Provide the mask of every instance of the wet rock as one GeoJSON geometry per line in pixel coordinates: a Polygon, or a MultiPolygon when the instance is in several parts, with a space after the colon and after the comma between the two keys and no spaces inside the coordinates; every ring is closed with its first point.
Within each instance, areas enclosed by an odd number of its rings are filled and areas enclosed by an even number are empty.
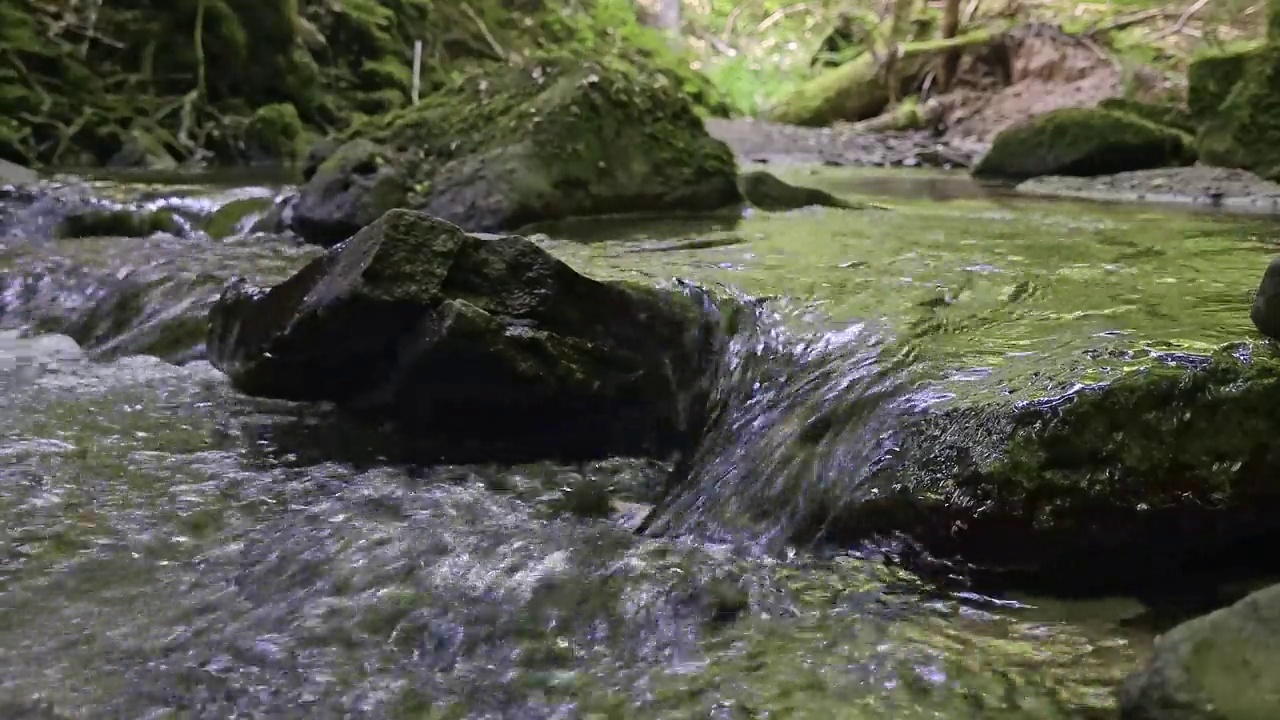
{"type": "Polygon", "coordinates": [[[55,234],[62,238],[107,237],[145,237],[157,233],[182,234],[183,225],[178,222],[173,213],[167,210],[148,210],[112,207],[94,207],[80,210],[67,215],[59,224],[55,234]]]}
{"type": "Polygon", "coordinates": [[[1196,156],[1190,137],[1178,130],[1158,125],[1130,114],[1094,108],[1069,108],[1048,112],[1001,132],[996,138],[990,150],[972,170],[975,177],[1021,179],[1049,175],[1092,176],[1159,167],[1189,165],[1195,162],[1196,156]]]}
{"type": "Polygon", "coordinates": [[[1,159],[0,160],[0,186],[5,185],[17,186],[26,185],[34,183],[38,180],[38,176],[36,172],[20,165],[1,159]]]}
{"type": "Polygon", "coordinates": [[[904,535],[936,559],[962,559],[977,580],[1017,583],[1059,593],[1145,592],[1192,582],[1197,572],[1211,574],[1241,556],[1241,549],[1280,535],[1280,448],[1273,440],[1280,431],[1280,362],[1266,346],[1228,348],[1212,356],[1162,356],[1109,382],[1054,397],[1016,402],[997,393],[961,395],[920,409],[921,400],[884,378],[868,385],[846,405],[809,417],[780,454],[770,438],[751,437],[753,452],[705,445],[653,518],[650,532],[661,533],[735,522],[758,522],[800,544],[821,540],[849,546],[904,535]],[[753,482],[734,474],[743,465],[769,478],[753,482]]]}
{"type": "Polygon", "coordinates": [[[403,171],[397,167],[393,153],[387,148],[364,139],[357,139],[341,146],[319,164],[292,207],[292,229],[307,241],[327,247],[346,239],[390,210],[405,205],[408,195],[408,181],[403,171]]]}
{"type": "Polygon", "coordinates": [[[292,227],[305,240],[324,245],[335,244],[394,206],[419,209],[473,231],[497,231],[565,217],[656,211],[705,211],[737,203],[733,156],[725,145],[709,136],[689,99],[663,75],[619,60],[582,63],[550,59],[539,64],[506,69],[429,97],[417,105],[366,122],[307,157],[308,181],[301,189],[292,227]]]}
{"type": "Polygon", "coordinates": [[[792,210],[810,206],[818,206],[845,209],[864,209],[870,206],[864,203],[855,203],[843,200],[820,189],[790,185],[771,174],[762,170],[740,174],[738,181],[739,188],[745,200],[752,205],[762,210],[775,212],[792,210]]]}
{"type": "Polygon", "coordinates": [[[1252,594],[1231,606],[1181,624],[1160,637],[1146,666],[1126,681],[1119,694],[1122,720],[1247,720],[1280,717],[1280,673],[1275,672],[1280,659],[1280,584],[1252,594]]]}
{"type": "Polygon", "coordinates": [[[294,161],[299,153],[299,147],[304,131],[302,122],[294,105],[287,103],[276,103],[259,107],[253,114],[246,125],[244,133],[244,152],[251,162],[277,163],[294,161]]]}
{"type": "Polygon", "coordinates": [[[521,236],[479,238],[423,213],[395,209],[273,289],[263,290],[239,281],[228,286],[210,314],[209,358],[247,394],[295,400],[328,400],[355,412],[392,419],[408,432],[438,441],[441,453],[449,456],[570,458],[616,454],[661,455],[682,448],[705,405],[705,379],[720,333],[706,296],[632,284],[600,282],[584,277],[521,236]]]}
{"type": "Polygon", "coordinates": [[[1256,328],[1264,335],[1273,339],[1280,339],[1280,258],[1275,258],[1269,263],[1254,299],[1250,313],[1250,317],[1256,328]]]}

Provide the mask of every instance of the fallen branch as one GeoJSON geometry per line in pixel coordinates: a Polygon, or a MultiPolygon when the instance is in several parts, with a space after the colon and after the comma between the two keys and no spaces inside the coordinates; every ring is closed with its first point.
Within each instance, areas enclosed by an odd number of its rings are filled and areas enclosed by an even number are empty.
{"type": "Polygon", "coordinates": [[[480,17],[473,11],[469,4],[462,2],[460,8],[477,26],[482,36],[500,59],[506,62],[512,62],[519,59],[514,53],[509,55],[496,40],[480,17]]]}
{"type": "Polygon", "coordinates": [[[1120,16],[1098,25],[1089,28],[1083,35],[1093,36],[1134,26],[1151,20],[1166,17],[1172,13],[1166,8],[1155,8],[1147,10],[1120,16]]]}

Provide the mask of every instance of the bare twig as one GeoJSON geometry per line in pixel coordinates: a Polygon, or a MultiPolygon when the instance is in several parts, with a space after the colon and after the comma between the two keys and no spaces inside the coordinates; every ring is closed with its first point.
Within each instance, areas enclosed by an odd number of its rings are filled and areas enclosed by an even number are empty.
{"type": "Polygon", "coordinates": [[[961,18],[961,24],[967,26],[976,14],[979,8],[981,0],[970,0],[961,18]]]}
{"type": "Polygon", "coordinates": [[[1197,0],[1183,12],[1172,26],[1158,33],[1151,38],[1153,40],[1159,39],[1182,32],[1190,18],[1202,9],[1208,4],[1208,0],[1197,0]]]}
{"type": "Polygon", "coordinates": [[[1091,36],[1131,27],[1155,19],[1164,17],[1171,14],[1169,10],[1162,8],[1156,8],[1116,17],[1104,23],[1099,24],[1087,30],[1085,34],[1091,36]]]}
{"type": "Polygon", "coordinates": [[[514,59],[513,56],[509,55],[496,40],[480,17],[474,12],[468,3],[464,2],[460,4],[460,8],[476,25],[484,38],[500,59],[510,62],[514,59]]]}
{"type": "Polygon", "coordinates": [[[807,11],[811,8],[805,3],[801,2],[779,9],[764,19],[756,28],[756,32],[762,32],[778,22],[788,15],[797,12],[807,11]]]}

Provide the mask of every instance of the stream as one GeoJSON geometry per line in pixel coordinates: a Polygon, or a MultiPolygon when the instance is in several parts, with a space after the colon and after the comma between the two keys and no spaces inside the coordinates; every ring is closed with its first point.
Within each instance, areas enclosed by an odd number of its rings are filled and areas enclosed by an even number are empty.
{"type": "MultiPolygon", "coordinates": [[[[373,428],[356,427],[331,408],[243,397],[196,352],[160,360],[159,322],[206,306],[231,272],[269,283],[285,278],[318,251],[246,231],[277,189],[272,182],[233,179],[228,187],[167,190],[196,219],[187,235],[0,243],[0,453],[0,718],[378,718],[419,720],[452,718],[1042,720],[1115,717],[1114,688],[1137,667],[1159,627],[1142,604],[1126,597],[1068,601],[1028,596],[989,596],[960,585],[930,583],[900,568],[892,548],[794,548],[769,540],[769,528],[730,528],[734,494],[750,491],[733,472],[663,537],[641,537],[631,530],[660,491],[667,469],[654,461],[620,458],[578,465],[438,466],[373,428]],[[584,488],[602,488],[616,506],[610,519],[592,519],[573,509],[584,488]],[[139,292],[98,312],[108,280],[139,274],[139,292]]],[[[868,397],[867,412],[845,413],[839,467],[856,471],[859,443],[892,431],[891,403],[907,376],[928,379],[939,396],[979,392],[1033,397],[1104,379],[1159,352],[1201,352],[1251,335],[1249,296],[1276,245],[1266,220],[1160,208],[1019,199],[939,173],[793,167],[783,178],[878,198],[893,211],[805,210],[715,219],[578,221],[532,228],[541,244],[589,276],[665,282],[675,276],[768,299],[767,346],[793,359],[756,384],[731,435],[716,438],[724,465],[770,475],[773,459],[805,433],[804,417],[868,397]],[[910,340],[900,377],[879,373],[878,348],[892,338],[910,340]]]]}

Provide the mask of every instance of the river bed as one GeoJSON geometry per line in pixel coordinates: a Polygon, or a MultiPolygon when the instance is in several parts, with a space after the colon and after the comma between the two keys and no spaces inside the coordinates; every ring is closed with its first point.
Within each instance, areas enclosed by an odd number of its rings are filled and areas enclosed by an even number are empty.
{"type": "MultiPolygon", "coordinates": [[[[65,718],[780,718],[997,720],[1114,717],[1114,688],[1140,661],[1154,633],[1134,600],[1110,599],[1081,603],[988,597],[960,587],[928,583],[898,568],[889,552],[802,548],[778,553],[692,534],[664,539],[638,538],[618,520],[582,518],[573,496],[585,486],[605,488],[616,504],[652,502],[665,469],[651,460],[617,459],[575,466],[436,466],[376,430],[356,427],[329,408],[244,398],[202,360],[177,366],[144,356],[92,361],[66,340],[0,336],[0,717],[65,718]]],[[[1249,296],[1276,245],[1266,220],[1130,206],[1038,201],[963,188],[941,175],[791,169],[813,185],[883,197],[893,211],[802,211],[706,221],[591,221],[535,228],[543,245],[585,273],[663,282],[677,276],[767,297],[796,339],[838,338],[869,320],[913,340],[918,363],[940,378],[1015,393],[1038,393],[1117,372],[1155,351],[1200,351],[1250,335],[1249,296]]],[[[194,237],[183,240],[57,241],[50,251],[85,264],[182,251],[185,263],[258,263],[279,275],[308,256],[271,238],[216,240],[194,237]]]]}

